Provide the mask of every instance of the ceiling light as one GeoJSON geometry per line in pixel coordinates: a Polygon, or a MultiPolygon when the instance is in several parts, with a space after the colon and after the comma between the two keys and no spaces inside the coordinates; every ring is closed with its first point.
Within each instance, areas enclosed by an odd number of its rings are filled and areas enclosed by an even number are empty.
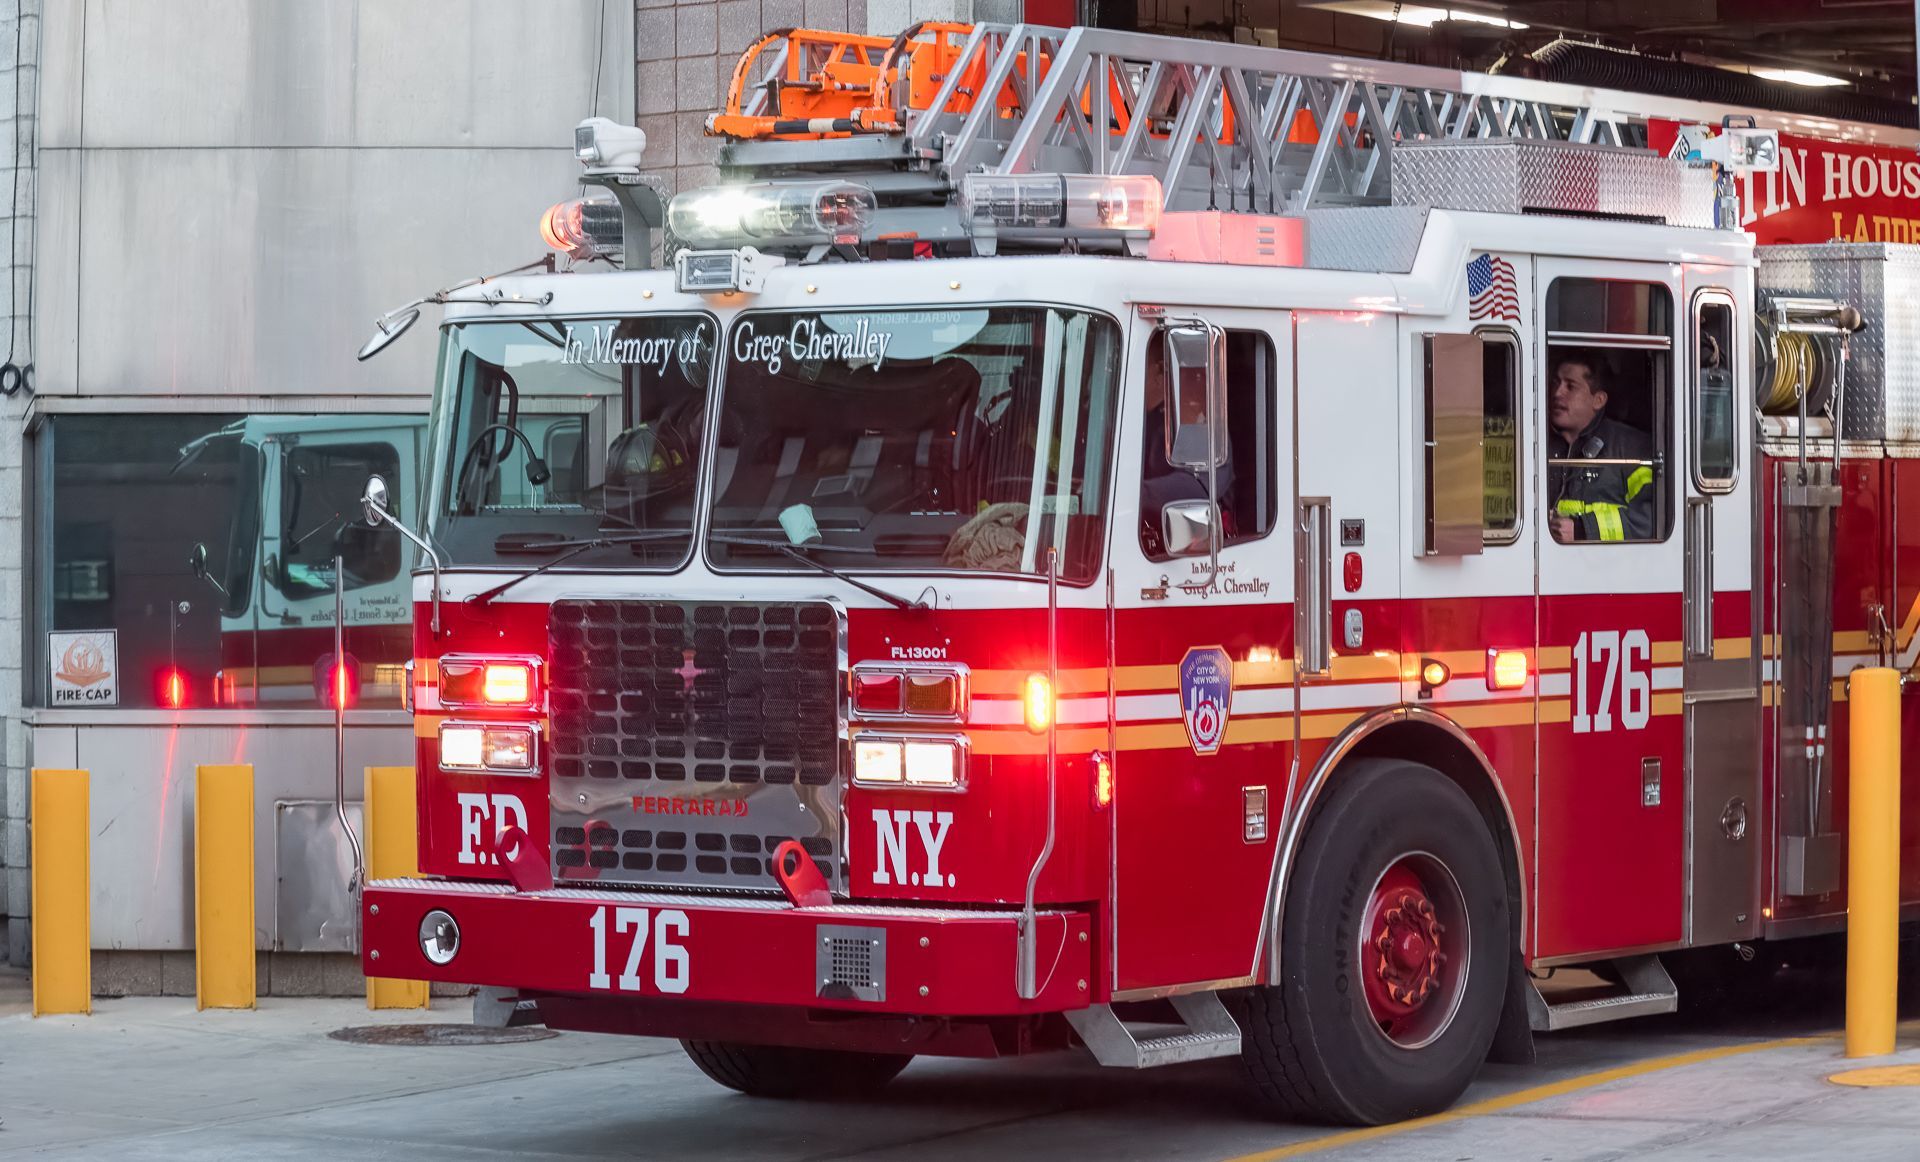
{"type": "Polygon", "coordinates": [[[1828,87],[1845,86],[1849,84],[1847,80],[1809,71],[1796,69],[1762,68],[1751,68],[1751,74],[1763,79],[1811,87],[1828,87]]]}
{"type": "Polygon", "coordinates": [[[1480,24],[1500,28],[1517,30],[1528,28],[1527,24],[1479,10],[1410,4],[1396,5],[1385,0],[1334,0],[1330,2],[1307,4],[1308,8],[1430,28],[1435,24],[1448,21],[1480,24]]]}

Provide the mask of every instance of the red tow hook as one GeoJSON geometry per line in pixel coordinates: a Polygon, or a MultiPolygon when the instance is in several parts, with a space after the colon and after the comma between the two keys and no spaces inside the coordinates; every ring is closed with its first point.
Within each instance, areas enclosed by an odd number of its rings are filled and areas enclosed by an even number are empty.
{"type": "Polygon", "coordinates": [[[524,893],[549,890],[556,886],[545,854],[537,851],[536,846],[520,827],[509,825],[499,832],[495,846],[497,855],[516,891],[524,893]]]}
{"type": "Polygon", "coordinates": [[[778,844],[773,856],[775,876],[789,900],[797,907],[825,906],[831,903],[831,894],[824,878],[814,861],[798,841],[790,839],[778,844]]]}

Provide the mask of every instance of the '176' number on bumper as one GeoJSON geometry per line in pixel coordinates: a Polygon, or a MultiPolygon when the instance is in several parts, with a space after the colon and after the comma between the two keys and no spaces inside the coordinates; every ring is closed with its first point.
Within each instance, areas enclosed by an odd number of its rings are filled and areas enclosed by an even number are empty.
{"type": "Polygon", "coordinates": [[[690,930],[687,913],[679,910],[662,910],[656,913],[641,907],[597,907],[588,922],[593,935],[593,966],[587,987],[603,991],[615,988],[615,979],[608,972],[609,915],[611,911],[611,936],[626,938],[624,967],[617,978],[618,991],[641,992],[641,962],[646,959],[651,935],[653,989],[661,994],[684,994],[689,984],[690,959],[687,949],[675,939],[684,940],[690,930]]]}

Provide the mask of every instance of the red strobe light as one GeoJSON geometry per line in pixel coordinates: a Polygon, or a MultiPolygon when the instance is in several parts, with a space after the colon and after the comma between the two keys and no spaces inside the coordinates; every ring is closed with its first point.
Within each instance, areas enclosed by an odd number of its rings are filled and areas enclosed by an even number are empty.
{"type": "Polygon", "coordinates": [[[187,707],[189,699],[189,685],[185,673],[177,667],[168,667],[161,670],[156,677],[156,698],[162,708],[177,710],[187,707]]]}

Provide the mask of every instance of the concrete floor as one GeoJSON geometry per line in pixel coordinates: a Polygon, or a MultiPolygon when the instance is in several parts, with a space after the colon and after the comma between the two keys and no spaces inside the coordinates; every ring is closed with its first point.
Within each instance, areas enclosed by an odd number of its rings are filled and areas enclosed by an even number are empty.
{"type": "MultiPolygon", "coordinates": [[[[351,1000],[264,999],[258,1012],[195,1012],[190,999],[99,1000],[91,1018],[30,1018],[20,978],[0,975],[0,1151],[63,1158],[469,1158],[499,1156],[785,1159],[1127,1159],[1352,1158],[1537,1159],[1847,1157],[1849,1161],[1920,1158],[1920,1088],[1846,1089],[1825,1079],[1847,1066],[1834,1039],[1775,1044],[1838,1026],[1834,1005],[1783,998],[1762,1016],[1658,1018],[1543,1038],[1538,1066],[1488,1068],[1457,1111],[1413,1126],[1355,1133],[1262,1121],[1243,1106],[1231,1063],[1210,1062],[1136,1074],[1102,1070],[1077,1055],[1004,1062],[917,1061],[877,1102],[816,1106],[744,1098],[707,1082],[671,1043],[572,1034],[534,1043],[478,1047],[397,1048],[333,1042],[325,1033],[347,1025],[418,1022],[420,1013],[371,1014],[351,1000]]],[[[1920,1069],[1920,1026],[1908,1025],[1894,1059],[1920,1069]]],[[[464,1022],[466,1004],[448,1002],[424,1019],[464,1022]]]]}

